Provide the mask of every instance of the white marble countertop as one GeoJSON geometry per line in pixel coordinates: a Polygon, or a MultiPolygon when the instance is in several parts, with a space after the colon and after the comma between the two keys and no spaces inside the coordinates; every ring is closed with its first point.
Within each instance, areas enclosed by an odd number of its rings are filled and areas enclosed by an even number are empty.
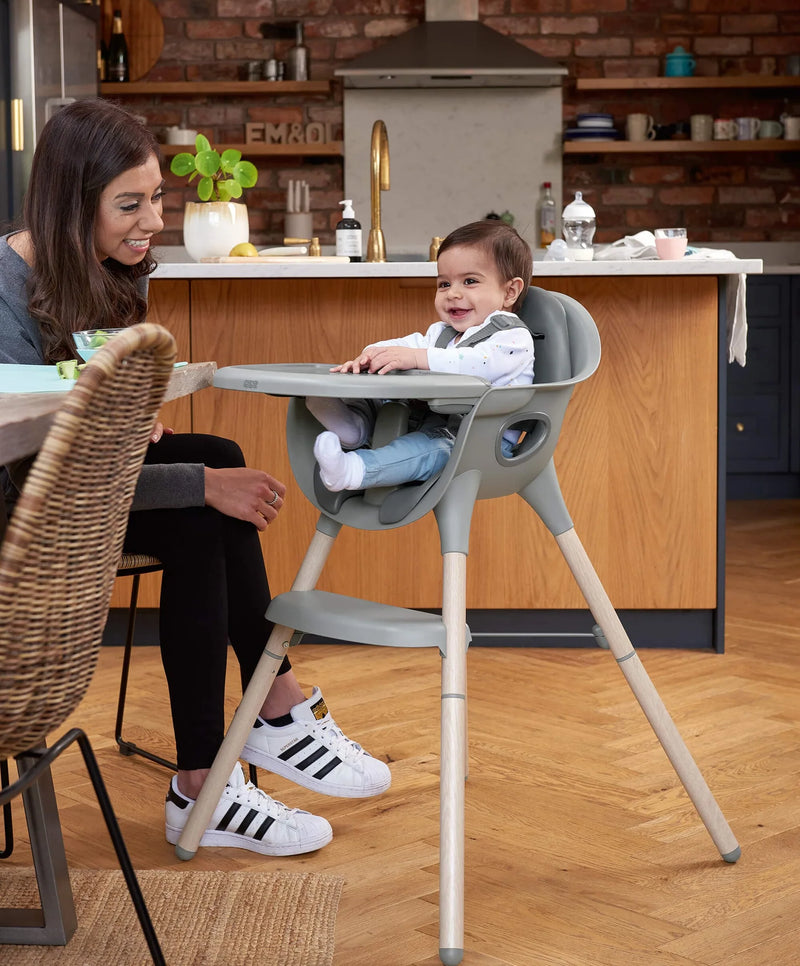
{"type": "MultiPolygon", "coordinates": [[[[208,279],[217,278],[382,278],[436,277],[436,263],[421,260],[391,261],[384,263],[355,263],[317,262],[312,258],[294,258],[282,263],[198,263],[190,259],[182,247],[161,247],[153,250],[159,265],[151,277],[155,279],[164,278],[208,279]]],[[[618,261],[560,262],[544,261],[537,257],[534,262],[534,277],[623,276],[669,276],[761,274],[763,262],[757,257],[712,259],[689,256],[676,261],[646,260],[618,261]]]]}

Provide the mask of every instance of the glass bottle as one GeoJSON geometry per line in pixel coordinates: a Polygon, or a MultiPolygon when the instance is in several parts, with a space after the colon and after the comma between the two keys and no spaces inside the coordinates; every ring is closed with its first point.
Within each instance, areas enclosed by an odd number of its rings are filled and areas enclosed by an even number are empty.
{"type": "Polygon", "coordinates": [[[555,240],[556,218],[556,203],[552,195],[552,182],[543,182],[542,187],[542,193],[539,210],[539,248],[545,248],[555,240]]]}
{"type": "Polygon", "coordinates": [[[127,43],[123,30],[121,10],[115,9],[113,13],[112,31],[107,56],[107,77],[109,82],[129,82],[129,59],[127,43]]]}
{"type": "Polygon", "coordinates": [[[562,215],[562,232],[568,248],[570,257],[574,260],[593,260],[592,242],[596,226],[596,219],[594,209],[582,199],[582,192],[576,191],[574,200],[564,208],[562,215]]]}
{"type": "Polygon", "coordinates": [[[309,52],[304,43],[302,22],[298,21],[296,25],[296,43],[287,53],[286,71],[287,79],[291,81],[305,81],[309,79],[309,52]]]}

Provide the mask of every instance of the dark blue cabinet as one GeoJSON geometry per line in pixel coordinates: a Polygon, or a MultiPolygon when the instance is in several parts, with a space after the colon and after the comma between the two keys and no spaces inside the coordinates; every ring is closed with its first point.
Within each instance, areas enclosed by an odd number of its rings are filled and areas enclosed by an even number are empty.
{"type": "Polygon", "coordinates": [[[727,485],[729,498],[775,498],[800,496],[800,276],[748,276],[747,299],[748,336],[747,365],[742,367],[735,363],[728,366],[726,435],[727,441],[727,485]]]}

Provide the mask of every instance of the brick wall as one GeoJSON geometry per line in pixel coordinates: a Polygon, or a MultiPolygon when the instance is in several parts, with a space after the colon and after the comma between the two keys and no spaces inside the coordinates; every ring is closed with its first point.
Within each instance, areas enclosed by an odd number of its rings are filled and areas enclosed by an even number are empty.
{"type": "MultiPolygon", "coordinates": [[[[665,125],[687,120],[691,113],[776,118],[786,111],[800,114],[800,91],[698,91],[687,95],[664,92],[577,92],[574,78],[648,76],[663,73],[664,55],[680,43],[696,57],[698,76],[748,73],[783,74],[788,55],[800,52],[800,13],[796,0],[762,0],[756,13],[742,0],[481,0],[480,17],[487,25],[568,66],[571,73],[565,87],[565,126],[580,112],[609,111],[621,129],[626,113],[644,110],[665,125]]],[[[332,79],[335,68],[415,25],[425,14],[422,0],[155,0],[165,24],[165,49],[147,80],[210,80],[208,94],[172,100],[157,96],[124,101],[157,128],[181,122],[208,131],[217,143],[244,141],[244,124],[250,120],[329,121],[337,138],[341,136],[343,90],[336,80],[329,96],[260,98],[213,97],[213,80],[240,78],[247,60],[283,59],[291,40],[263,40],[260,24],[303,19],[311,55],[311,79],[332,79]]],[[[608,241],[647,226],[686,224],[694,241],[800,240],[800,151],[789,152],[568,155],[564,157],[564,201],[580,188],[600,214],[597,241],[608,241]]],[[[256,159],[260,172],[258,186],[247,193],[254,242],[261,244],[281,241],[286,182],[301,177],[311,184],[314,227],[324,243],[331,243],[344,181],[342,160],[256,159]]],[[[183,199],[191,197],[171,175],[163,244],[179,244],[183,199]]]]}

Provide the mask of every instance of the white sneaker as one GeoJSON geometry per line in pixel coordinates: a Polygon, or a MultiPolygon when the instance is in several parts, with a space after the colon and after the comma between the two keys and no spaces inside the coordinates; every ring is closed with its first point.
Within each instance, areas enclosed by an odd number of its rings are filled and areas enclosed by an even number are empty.
{"type": "MultiPolygon", "coordinates": [[[[328,844],[332,838],[332,828],[326,819],[298,809],[290,809],[245,780],[241,765],[237,762],[210,822],[200,841],[200,846],[215,846],[236,847],[273,856],[295,855],[314,851],[328,844]]],[[[185,797],[178,791],[177,776],[173,776],[166,800],[166,839],[171,844],[177,844],[195,801],[185,797]]]]}
{"type": "Polygon", "coordinates": [[[258,717],[241,754],[247,762],[287,778],[305,787],[330,796],[356,798],[375,796],[387,790],[391,782],[391,774],[386,764],[368,754],[360,745],[346,737],[332,719],[320,690],[315,687],[309,699],[291,709],[292,724],[274,727],[258,717]]]}

